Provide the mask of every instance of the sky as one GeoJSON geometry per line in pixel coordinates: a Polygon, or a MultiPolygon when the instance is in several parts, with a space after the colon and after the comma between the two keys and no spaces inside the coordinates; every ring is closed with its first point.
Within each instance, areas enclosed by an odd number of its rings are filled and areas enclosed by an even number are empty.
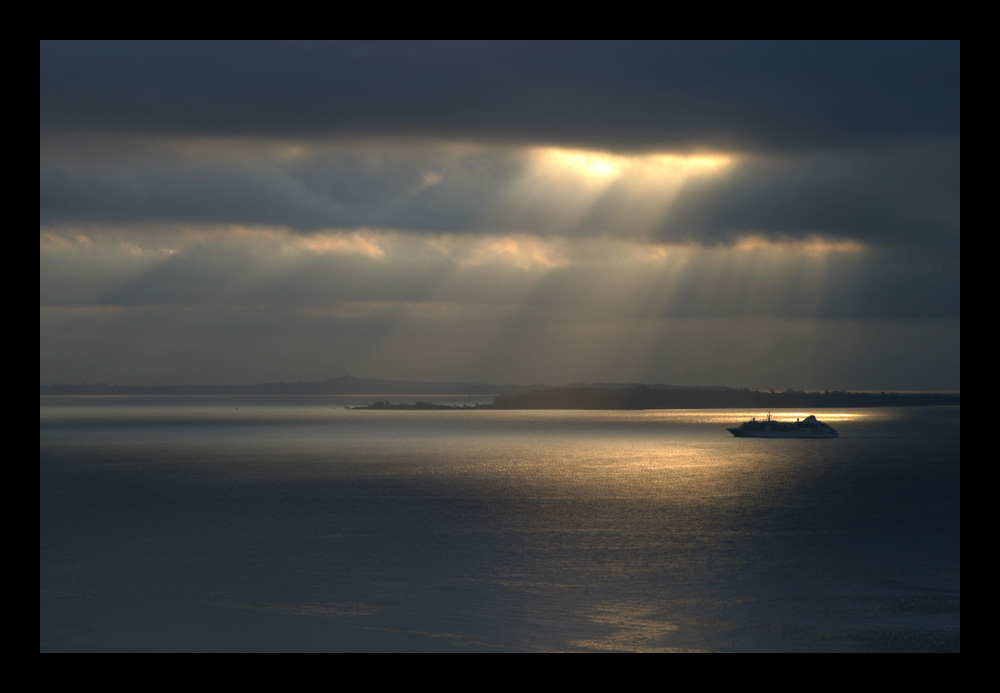
{"type": "Polygon", "coordinates": [[[40,46],[40,382],[148,385],[316,381],[346,375],[407,380],[506,383],[642,382],[784,390],[958,390],[960,386],[960,44],[946,42],[42,42],[40,46]]]}

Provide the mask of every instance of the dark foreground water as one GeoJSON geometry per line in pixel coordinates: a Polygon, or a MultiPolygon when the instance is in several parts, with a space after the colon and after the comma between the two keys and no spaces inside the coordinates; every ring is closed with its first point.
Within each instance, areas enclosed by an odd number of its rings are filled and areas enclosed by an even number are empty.
{"type": "Polygon", "coordinates": [[[614,412],[440,411],[348,411],[338,398],[119,398],[41,398],[40,415],[40,651],[729,651],[959,652],[960,648],[960,408],[928,408],[774,412],[791,418],[813,412],[842,433],[836,441],[733,439],[723,427],[764,412],[731,410],[614,412]]]}

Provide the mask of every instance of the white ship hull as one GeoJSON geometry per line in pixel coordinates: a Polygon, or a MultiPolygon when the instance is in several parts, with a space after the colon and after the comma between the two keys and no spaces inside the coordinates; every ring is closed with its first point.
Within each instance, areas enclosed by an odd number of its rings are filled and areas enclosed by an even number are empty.
{"type": "Polygon", "coordinates": [[[744,423],[738,427],[728,428],[726,429],[737,437],[772,438],[836,438],[840,435],[830,426],[817,420],[814,415],[800,421],[786,422],[773,420],[769,417],[761,421],[752,420],[744,423]]]}
{"type": "Polygon", "coordinates": [[[807,432],[795,431],[742,431],[737,428],[727,428],[735,437],[775,438],[835,438],[839,437],[836,431],[823,431],[819,432],[811,431],[807,432]]]}

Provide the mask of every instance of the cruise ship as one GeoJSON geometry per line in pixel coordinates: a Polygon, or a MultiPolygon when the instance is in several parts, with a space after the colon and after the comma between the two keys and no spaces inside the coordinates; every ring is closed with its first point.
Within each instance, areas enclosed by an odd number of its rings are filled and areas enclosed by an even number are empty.
{"type": "Polygon", "coordinates": [[[779,421],[772,419],[769,413],[767,418],[759,421],[755,418],[743,423],[739,427],[727,428],[735,437],[784,438],[834,438],[839,437],[837,431],[827,424],[817,420],[815,416],[811,415],[801,420],[797,419],[793,422],[779,421]]]}

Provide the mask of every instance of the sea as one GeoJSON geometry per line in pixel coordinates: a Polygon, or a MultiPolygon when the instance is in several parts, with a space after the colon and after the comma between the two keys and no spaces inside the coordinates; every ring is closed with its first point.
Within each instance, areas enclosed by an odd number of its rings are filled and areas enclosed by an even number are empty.
{"type": "Polygon", "coordinates": [[[89,396],[40,398],[40,652],[658,652],[960,652],[960,406],[764,412],[738,409],[613,411],[354,410],[377,399],[475,405],[492,397],[309,396],[89,396]],[[815,415],[841,432],[831,440],[733,438],[724,428],[769,413],[778,419],[815,415]]]}

